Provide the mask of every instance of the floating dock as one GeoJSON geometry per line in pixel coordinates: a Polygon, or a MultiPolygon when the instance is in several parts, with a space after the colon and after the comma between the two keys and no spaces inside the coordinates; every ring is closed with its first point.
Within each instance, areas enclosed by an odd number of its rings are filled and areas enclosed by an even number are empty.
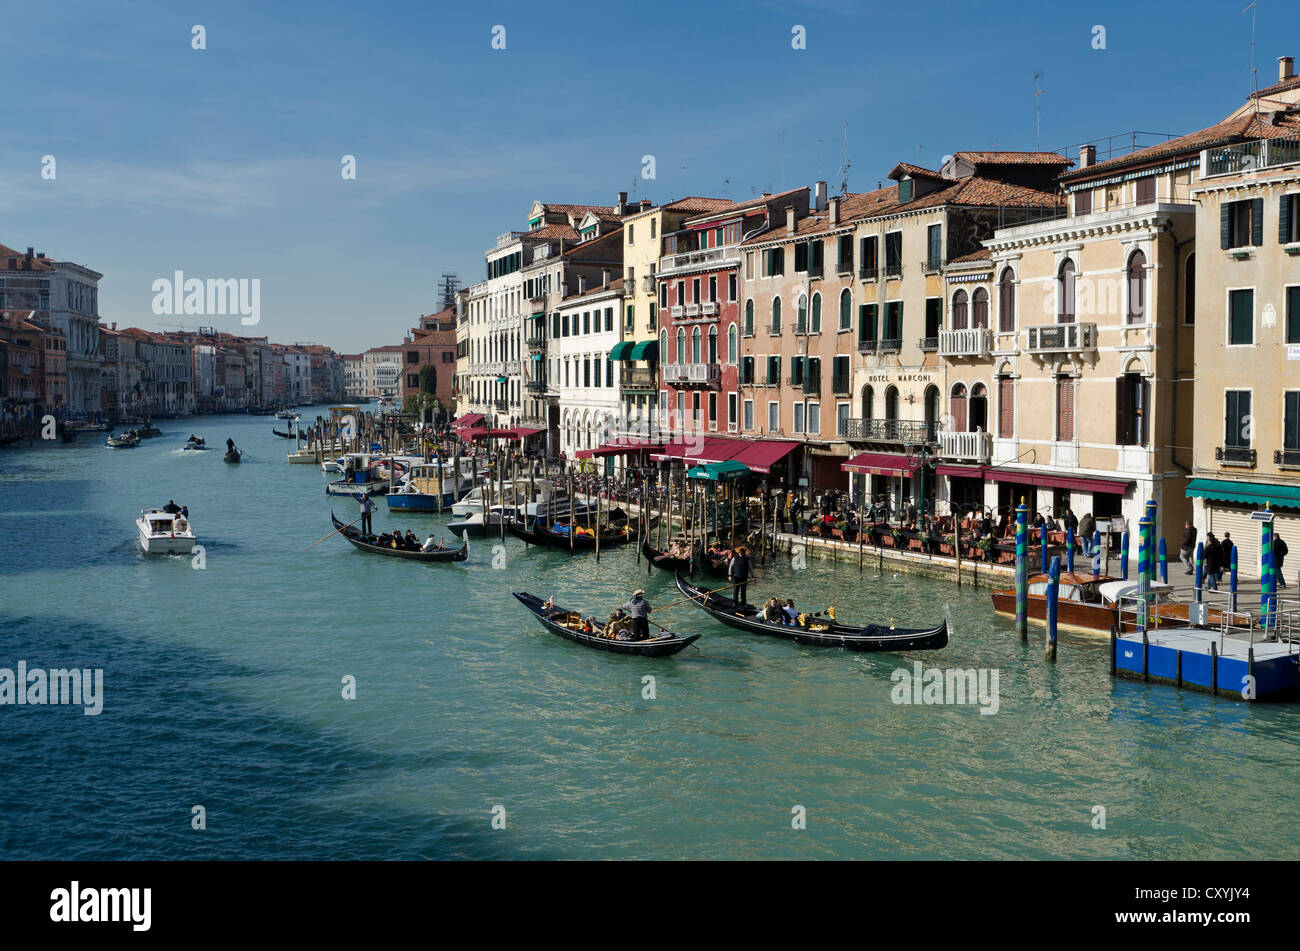
{"type": "Polygon", "coordinates": [[[1244,630],[1226,623],[1217,630],[1190,626],[1164,627],[1114,636],[1112,640],[1113,672],[1118,676],[1178,686],[1246,700],[1276,700],[1293,698],[1300,694],[1300,642],[1287,638],[1267,639],[1258,628],[1244,630]]]}

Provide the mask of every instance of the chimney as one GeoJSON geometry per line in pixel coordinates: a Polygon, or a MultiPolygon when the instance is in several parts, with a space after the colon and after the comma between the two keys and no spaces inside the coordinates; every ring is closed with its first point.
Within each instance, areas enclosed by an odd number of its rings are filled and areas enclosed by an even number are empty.
{"type": "Polygon", "coordinates": [[[788,234],[794,234],[796,229],[795,220],[795,210],[793,206],[786,206],[786,230],[788,234]]]}
{"type": "Polygon", "coordinates": [[[117,324],[118,323],[114,321],[111,325],[111,330],[116,331],[117,324]]]}
{"type": "Polygon", "coordinates": [[[1090,167],[1096,164],[1096,145],[1084,145],[1080,147],[1079,162],[1080,169],[1090,167]]]}
{"type": "Polygon", "coordinates": [[[617,214],[620,216],[627,214],[627,192],[618,192],[616,207],[617,214]]]}
{"type": "Polygon", "coordinates": [[[839,222],[839,213],[840,197],[831,197],[828,203],[828,218],[830,226],[836,226],[839,222]]]}
{"type": "Polygon", "coordinates": [[[608,289],[610,280],[610,269],[604,268],[602,271],[602,288],[608,289]]]}
{"type": "Polygon", "coordinates": [[[1289,56],[1278,57],[1279,66],[1278,75],[1279,82],[1285,81],[1294,78],[1294,58],[1289,56]]]}
{"type": "Polygon", "coordinates": [[[824,181],[817,181],[814,185],[814,210],[818,211],[825,210],[827,206],[827,183],[824,181]]]}
{"type": "Polygon", "coordinates": [[[651,200],[647,199],[641,199],[639,208],[641,212],[649,211],[652,206],[651,200]]]}
{"type": "Polygon", "coordinates": [[[586,288],[587,280],[585,275],[580,275],[578,278],[578,294],[581,295],[586,293],[586,288]]]}

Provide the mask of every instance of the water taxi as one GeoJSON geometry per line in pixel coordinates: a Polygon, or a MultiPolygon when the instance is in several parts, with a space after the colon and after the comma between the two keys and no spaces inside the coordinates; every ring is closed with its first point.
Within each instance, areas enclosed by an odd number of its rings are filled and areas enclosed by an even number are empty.
{"type": "Polygon", "coordinates": [[[141,547],[144,552],[151,555],[172,554],[189,554],[193,550],[196,540],[193,530],[187,519],[179,513],[166,512],[160,509],[142,510],[136,522],[141,547]]]}
{"type": "Polygon", "coordinates": [[[399,489],[388,493],[386,499],[390,510],[414,512],[443,512],[471,490],[470,480],[459,475],[454,459],[441,462],[423,463],[412,465],[408,476],[399,489]]]}
{"type": "MultiPolygon", "coordinates": [[[[1119,608],[1121,600],[1138,592],[1138,581],[1080,572],[1061,572],[1058,593],[1058,625],[1063,628],[1106,633],[1120,621],[1119,608]]],[[[1046,624],[1046,605],[1049,577],[1045,574],[1033,574],[1028,580],[1027,616],[1031,622],[1046,624]]],[[[1157,614],[1173,618],[1179,607],[1169,601],[1173,587],[1155,580],[1150,586],[1157,614]]],[[[992,596],[995,612],[1013,618],[1016,613],[1015,587],[994,589],[992,596]]]]}

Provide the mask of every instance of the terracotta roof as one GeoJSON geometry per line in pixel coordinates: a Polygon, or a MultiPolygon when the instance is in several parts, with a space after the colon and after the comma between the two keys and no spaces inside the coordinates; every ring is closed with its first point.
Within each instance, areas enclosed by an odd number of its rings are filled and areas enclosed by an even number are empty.
{"type": "MultiPolygon", "coordinates": [[[[709,217],[721,213],[736,211],[741,212],[804,192],[809,191],[808,186],[801,186],[783,192],[772,194],[767,194],[742,202],[729,204],[716,209],[701,213],[697,218],[709,217]]],[[[689,225],[694,219],[686,219],[682,225],[689,225]]]]}
{"type": "Polygon", "coordinates": [[[1180,154],[1197,152],[1207,148],[1238,141],[1296,135],[1300,130],[1296,117],[1281,115],[1275,117],[1277,124],[1271,118],[1249,114],[1133,152],[1126,155],[1100,162],[1087,168],[1072,169],[1059,177],[1062,182],[1089,178],[1121,168],[1157,162],[1180,154]]]}
{"type": "Polygon", "coordinates": [[[16,250],[0,244],[0,270],[54,270],[53,265],[46,259],[34,256],[28,260],[25,252],[16,250]],[[10,268],[8,260],[14,256],[18,259],[16,268],[10,268]]]}
{"type": "Polygon", "coordinates": [[[694,196],[688,196],[669,203],[662,207],[666,210],[673,210],[703,213],[722,211],[736,204],[732,200],[723,198],[710,198],[694,196]]]}
{"type": "Polygon", "coordinates": [[[1284,91],[1300,87],[1300,75],[1297,75],[1268,87],[1259,91],[1257,96],[1261,98],[1276,94],[1284,91]]]}
{"type": "Polygon", "coordinates": [[[975,164],[1028,164],[1051,165],[1072,165],[1073,161],[1055,152],[985,151],[960,151],[953,154],[955,158],[964,159],[975,164]]]}
{"type": "Polygon", "coordinates": [[[914,177],[921,177],[944,181],[951,181],[939,172],[900,161],[890,172],[888,177],[892,179],[900,178],[905,174],[914,177]]]}
{"type": "Polygon", "coordinates": [[[574,204],[555,204],[542,202],[542,205],[546,213],[562,213],[576,216],[580,218],[588,212],[593,213],[600,217],[618,219],[617,208],[610,206],[594,206],[574,204]]]}
{"type": "Polygon", "coordinates": [[[958,264],[972,262],[989,260],[991,257],[991,251],[987,248],[981,248],[979,250],[953,258],[947,264],[958,264]]]}
{"type": "Polygon", "coordinates": [[[530,231],[518,232],[521,237],[547,240],[552,239],[578,240],[581,236],[578,231],[569,225],[548,224],[530,231]]]}
{"type": "Polygon", "coordinates": [[[610,280],[608,287],[598,285],[594,288],[590,288],[584,293],[575,293],[563,298],[560,303],[575,301],[581,298],[618,291],[622,291],[625,283],[623,278],[610,280]]]}

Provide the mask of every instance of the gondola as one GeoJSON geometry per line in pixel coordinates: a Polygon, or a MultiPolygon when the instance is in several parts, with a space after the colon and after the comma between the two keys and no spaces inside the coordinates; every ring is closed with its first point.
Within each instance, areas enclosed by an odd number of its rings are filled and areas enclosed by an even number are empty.
{"type": "MultiPolygon", "coordinates": [[[[573,537],[571,548],[569,532],[537,523],[531,528],[517,521],[507,521],[506,528],[511,535],[533,545],[569,551],[594,551],[596,547],[596,535],[577,534],[573,537]]],[[[600,549],[625,545],[632,541],[635,535],[633,526],[625,522],[616,528],[606,525],[600,536],[600,549]]],[[[610,513],[611,519],[617,520],[616,514],[626,514],[617,509],[610,513]]]]}
{"type": "Polygon", "coordinates": [[[340,533],[355,547],[361,551],[424,562],[455,562],[467,560],[469,553],[469,546],[467,540],[457,549],[440,548],[428,551],[420,550],[395,549],[364,541],[360,530],[352,526],[340,522],[331,511],[331,520],[336,530],[340,533]]]}
{"type": "Polygon", "coordinates": [[[238,464],[241,462],[242,452],[236,449],[229,449],[224,455],[224,462],[232,464],[238,464]]]}
{"type": "Polygon", "coordinates": [[[729,575],[729,560],[724,557],[717,557],[710,554],[708,548],[708,544],[705,539],[701,539],[697,553],[697,560],[702,567],[705,575],[714,578],[727,579],[729,575]]]}
{"type": "Polygon", "coordinates": [[[545,628],[564,639],[596,649],[615,653],[649,657],[669,656],[679,652],[699,638],[700,634],[682,636],[669,632],[662,632],[646,640],[636,641],[626,641],[608,638],[596,633],[587,633],[568,625],[582,620],[580,613],[557,607],[548,610],[542,600],[527,592],[512,592],[513,596],[535,615],[545,628]]]}
{"type": "Polygon", "coordinates": [[[287,439],[294,439],[298,438],[297,435],[292,432],[284,433],[273,427],[273,432],[276,436],[287,439]]]}
{"type": "Polygon", "coordinates": [[[692,585],[678,573],[675,580],[680,591],[720,622],[747,632],[772,636],[807,646],[838,647],[853,651],[898,651],[940,649],[948,644],[946,621],[932,629],[907,629],[871,624],[861,627],[838,623],[824,616],[807,616],[804,627],[767,622],[760,617],[758,608],[749,604],[738,605],[733,599],[692,585]]]}
{"type": "Polygon", "coordinates": [[[693,566],[693,559],[672,556],[653,548],[647,536],[643,536],[641,547],[642,554],[650,564],[662,570],[670,572],[684,571],[689,572],[693,566]]]}

